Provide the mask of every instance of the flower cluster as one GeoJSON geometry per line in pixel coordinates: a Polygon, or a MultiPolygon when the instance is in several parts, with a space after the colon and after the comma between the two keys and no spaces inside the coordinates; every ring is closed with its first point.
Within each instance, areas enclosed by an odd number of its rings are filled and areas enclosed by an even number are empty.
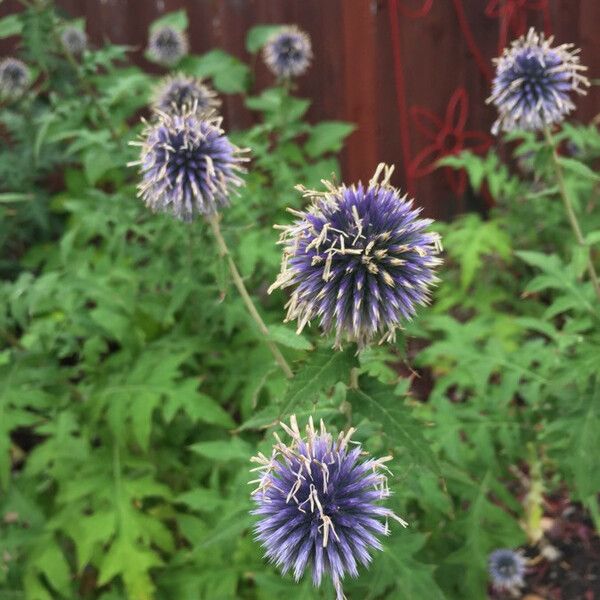
{"type": "Polygon", "coordinates": [[[221,207],[227,205],[231,191],[243,183],[238,174],[243,171],[241,164],[244,160],[239,149],[232,144],[221,128],[221,118],[200,119],[194,108],[180,115],[160,114],[157,122],[149,125],[144,132],[142,141],[132,143],[141,146],[141,160],[129,164],[140,165],[142,179],[138,187],[138,193],[152,211],[170,212],[179,219],[190,221],[198,214],[205,215],[214,214],[221,207]]]}
{"type": "Polygon", "coordinates": [[[501,57],[495,59],[496,71],[491,95],[486,102],[493,103],[498,110],[499,116],[492,129],[495,134],[500,130],[511,131],[516,129],[539,130],[563,120],[575,107],[570,97],[572,93],[585,94],[589,81],[581,72],[587,69],[579,63],[579,50],[570,44],[552,47],[553,38],[546,38],[531,28],[527,35],[513,41],[510,47],[505,49],[501,57]]]}
{"type": "Polygon", "coordinates": [[[151,32],[148,45],[148,54],[153,60],[162,65],[169,66],[176,64],[180,59],[188,53],[189,47],[188,40],[186,34],[178,29],[170,26],[166,25],[155,29],[151,32]]]}
{"type": "Polygon", "coordinates": [[[61,34],[61,42],[64,48],[70,53],[76,56],[83,54],[87,47],[87,35],[82,29],[73,26],[69,26],[64,28],[61,34]]]}
{"type": "Polygon", "coordinates": [[[321,421],[320,430],[316,431],[311,417],[307,426],[305,438],[301,435],[296,418],[291,417],[290,427],[280,424],[292,439],[289,445],[284,444],[277,435],[271,457],[260,454],[252,459],[258,465],[259,479],[252,482],[259,485],[252,495],[258,507],[252,513],[260,517],[255,529],[258,540],[262,543],[267,557],[285,573],[292,571],[297,581],[309,568],[315,585],[320,585],[324,575],[331,576],[339,600],[343,598],[342,581],[346,573],[357,577],[359,564],[367,566],[371,560],[370,551],[382,548],[377,536],[389,534],[388,519],[393,518],[405,526],[408,524],[389,509],[379,505],[379,501],[391,496],[387,484],[385,463],[392,458],[388,456],[379,459],[365,458],[360,444],[350,447],[354,428],[342,434],[335,440],[321,421]]]}
{"type": "Polygon", "coordinates": [[[281,29],[271,37],[266,43],[263,50],[264,61],[273,74],[280,78],[289,78],[302,75],[308,68],[312,59],[311,41],[308,35],[295,26],[290,26],[281,29]]]}
{"type": "Polygon", "coordinates": [[[498,590],[515,591],[524,586],[524,578],[526,570],[526,565],[524,557],[519,553],[509,549],[498,549],[490,554],[488,562],[489,572],[493,586],[498,590]]]}
{"type": "Polygon", "coordinates": [[[441,262],[437,255],[441,248],[439,235],[426,231],[432,220],[419,218],[420,209],[412,209],[412,202],[388,184],[393,168],[380,164],[368,186],[336,187],[328,183],[326,192],[316,192],[298,188],[314,200],[306,212],[290,211],[298,217],[292,225],[284,227],[280,242],[285,246],[280,275],[270,289],[295,287],[288,305],[287,321],[297,319],[299,333],[311,319],[318,319],[325,333],[335,332],[335,346],[339,347],[344,339],[357,342],[361,348],[379,336],[383,340],[393,339],[395,331],[403,322],[414,315],[417,306],[428,303],[430,289],[437,281],[434,268],[441,262]]]}
{"type": "Polygon", "coordinates": [[[11,57],[7,57],[0,61],[0,98],[15,99],[26,90],[30,82],[30,75],[28,67],[21,61],[11,57]]]}
{"type": "Polygon", "coordinates": [[[154,111],[170,114],[184,114],[194,108],[199,116],[207,116],[220,107],[221,102],[217,97],[216,92],[203,83],[201,79],[183,74],[176,75],[164,78],[157,86],[154,93],[153,106],[154,111]]]}

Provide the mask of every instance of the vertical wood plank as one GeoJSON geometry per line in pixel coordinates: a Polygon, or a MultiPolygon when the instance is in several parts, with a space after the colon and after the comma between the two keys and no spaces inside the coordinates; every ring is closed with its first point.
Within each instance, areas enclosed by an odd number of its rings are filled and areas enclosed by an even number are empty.
{"type": "MultiPolygon", "coordinates": [[[[91,42],[99,46],[106,40],[132,47],[131,60],[153,73],[165,72],[144,59],[149,23],[169,11],[186,8],[190,20],[189,35],[192,52],[201,53],[220,47],[250,64],[257,92],[273,84],[273,78],[259,57],[250,57],[245,49],[245,35],[252,26],[263,23],[296,23],[311,35],[315,58],[311,70],[297,81],[297,93],[313,101],[307,117],[314,122],[325,119],[346,119],[358,125],[342,154],[343,177],[348,181],[367,180],[380,160],[398,165],[394,183],[406,189],[407,182],[403,163],[409,163],[432,143],[416,125],[412,111],[419,106],[444,119],[451,96],[459,88],[464,88],[468,102],[465,129],[487,133],[495,117],[493,109],[484,102],[489,92],[489,81],[481,72],[495,54],[504,31],[510,40],[516,23],[486,13],[486,0],[397,0],[401,63],[403,71],[406,116],[399,113],[389,3],[394,0],[57,0],[57,4],[68,16],[85,17],[91,42]],[[408,156],[403,155],[402,135],[408,142],[408,156]]],[[[590,77],[600,77],[600,37],[596,34],[600,17],[599,0],[549,0],[547,16],[538,10],[525,9],[521,25],[543,27],[549,21],[559,43],[571,41],[582,47],[582,62],[590,67],[590,77]]],[[[437,170],[413,181],[418,204],[424,206],[427,214],[447,218],[469,207],[453,193],[443,171],[437,170]]],[[[244,107],[241,95],[231,95],[224,102],[225,125],[229,128],[245,128],[257,118],[244,107]]],[[[594,86],[586,98],[578,98],[575,119],[585,122],[600,112],[600,87],[594,86]]],[[[6,0],[0,4],[0,17],[22,10],[17,0],[6,0]]],[[[0,55],[17,52],[14,38],[0,41],[0,55]]]]}

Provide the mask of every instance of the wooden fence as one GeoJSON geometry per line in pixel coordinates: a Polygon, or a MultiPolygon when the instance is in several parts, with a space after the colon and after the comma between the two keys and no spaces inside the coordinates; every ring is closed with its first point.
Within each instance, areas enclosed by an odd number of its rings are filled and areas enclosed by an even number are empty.
{"type": "MultiPolygon", "coordinates": [[[[104,39],[135,46],[134,56],[137,63],[152,69],[143,57],[149,23],[165,12],[186,8],[190,21],[189,34],[193,51],[199,54],[217,46],[245,60],[250,60],[244,48],[246,30],[259,23],[296,23],[312,36],[315,60],[310,72],[300,79],[300,94],[313,100],[309,119],[344,119],[359,126],[349,139],[343,155],[343,168],[345,180],[368,179],[380,160],[397,164],[396,183],[409,190],[432,216],[446,218],[463,210],[466,187],[465,174],[434,168],[437,158],[467,148],[480,152],[497,143],[489,134],[495,111],[485,104],[492,74],[491,60],[508,41],[532,26],[554,33],[559,42],[571,41],[582,47],[582,61],[589,66],[592,77],[600,78],[600,0],[57,0],[69,15],[86,18],[88,34],[96,44],[104,39]]],[[[247,126],[251,118],[238,97],[229,97],[224,106],[227,127],[247,126]]],[[[577,119],[586,120],[600,112],[600,87],[593,87],[588,96],[578,100],[577,119]]],[[[261,63],[254,65],[258,90],[272,80],[261,63]]],[[[8,0],[0,5],[0,17],[17,9],[17,0],[8,0]]]]}

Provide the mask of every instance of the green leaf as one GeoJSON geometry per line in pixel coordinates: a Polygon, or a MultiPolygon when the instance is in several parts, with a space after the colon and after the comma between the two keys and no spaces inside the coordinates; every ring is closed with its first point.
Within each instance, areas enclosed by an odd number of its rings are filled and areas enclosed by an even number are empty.
{"type": "Polygon", "coordinates": [[[328,152],[336,152],[341,149],[344,139],[355,130],[356,126],[350,123],[338,121],[326,121],[316,125],[312,128],[308,139],[305,145],[305,150],[312,159],[328,152]]]}
{"type": "Polygon", "coordinates": [[[22,30],[22,22],[18,14],[12,14],[0,19],[0,39],[20,34],[22,30]]]}
{"type": "Polygon", "coordinates": [[[254,53],[261,49],[270,37],[282,29],[283,25],[256,25],[249,30],[246,37],[246,48],[250,53],[254,53]]]}
{"type": "Polygon", "coordinates": [[[150,31],[154,32],[156,29],[167,26],[172,27],[182,32],[186,30],[188,26],[188,18],[185,8],[180,10],[171,12],[164,15],[154,21],[150,26],[150,31]]]}
{"type": "Polygon", "coordinates": [[[269,330],[270,338],[277,343],[286,347],[298,350],[312,350],[313,347],[306,337],[301,334],[296,333],[293,329],[282,325],[270,325],[269,330]]]}
{"type": "Polygon", "coordinates": [[[426,539],[425,535],[409,530],[406,531],[396,531],[392,533],[392,539],[385,544],[384,551],[372,567],[373,572],[371,575],[376,585],[391,578],[395,584],[395,596],[404,600],[447,600],[435,579],[433,575],[435,567],[419,561],[413,556],[425,545],[426,539]]]}
{"type": "Polygon", "coordinates": [[[576,491],[583,502],[588,502],[592,500],[600,488],[600,478],[597,467],[597,458],[600,454],[600,380],[596,385],[596,391],[592,394],[586,394],[583,399],[581,408],[574,415],[567,417],[570,432],[569,447],[564,456],[564,461],[572,470],[576,491]]]}
{"type": "Polygon", "coordinates": [[[98,577],[98,585],[103,586],[120,574],[122,577],[130,600],[152,600],[154,596],[154,586],[149,572],[152,567],[159,566],[162,562],[156,554],[133,543],[124,537],[119,537],[111,546],[108,552],[103,556],[98,577]]]}
{"type": "Polygon", "coordinates": [[[191,450],[207,459],[221,462],[225,462],[233,460],[245,461],[249,461],[252,454],[252,448],[244,441],[238,437],[233,437],[229,440],[225,441],[220,440],[216,441],[199,442],[190,446],[191,450]]]}
{"type": "Polygon", "coordinates": [[[370,379],[365,382],[361,378],[361,388],[348,390],[348,400],[352,405],[357,414],[364,415],[374,423],[380,425],[391,443],[396,447],[404,448],[416,462],[425,466],[436,473],[441,474],[438,464],[429,444],[425,439],[422,432],[424,426],[412,416],[410,410],[403,402],[402,398],[395,396],[388,386],[383,384],[378,381],[370,379]]]}
{"type": "Polygon", "coordinates": [[[581,177],[595,181],[600,181],[600,176],[591,169],[585,164],[575,159],[564,157],[559,157],[558,161],[568,172],[581,177]]]}
{"type": "Polygon", "coordinates": [[[93,186],[111,169],[119,164],[115,161],[114,153],[99,147],[92,147],[85,152],[83,159],[84,172],[89,183],[93,186]]]}
{"type": "Polygon", "coordinates": [[[290,415],[299,404],[316,401],[320,393],[327,391],[339,382],[348,382],[352,368],[358,366],[358,360],[353,349],[347,349],[343,351],[335,351],[328,349],[320,349],[313,353],[305,364],[298,370],[287,391],[283,401],[282,418],[290,415]]]}
{"type": "Polygon", "coordinates": [[[509,258],[511,250],[510,238],[506,232],[501,229],[499,223],[495,221],[482,221],[477,214],[468,214],[458,220],[447,233],[444,240],[444,245],[449,255],[459,262],[461,269],[461,285],[464,291],[472,284],[476,276],[483,266],[483,257],[496,254],[505,260],[509,258]]]}
{"type": "Polygon", "coordinates": [[[185,72],[200,77],[212,77],[214,86],[223,93],[241,93],[246,91],[248,87],[250,79],[250,68],[235,57],[220,49],[215,49],[201,56],[192,56],[184,58],[181,63],[180,68],[185,72]]]}
{"type": "Polygon", "coordinates": [[[72,597],[72,593],[70,569],[67,561],[59,546],[50,538],[41,552],[36,558],[34,563],[37,570],[43,574],[53,589],[59,593],[62,597],[72,597]]]}
{"type": "Polygon", "coordinates": [[[163,409],[165,420],[171,421],[178,410],[182,410],[191,418],[202,422],[227,428],[235,427],[235,423],[230,415],[213,399],[207,395],[197,391],[198,383],[193,379],[189,379],[181,384],[176,391],[168,396],[163,409]]]}
{"type": "Polygon", "coordinates": [[[34,198],[33,194],[25,193],[8,192],[6,193],[0,193],[0,204],[5,203],[21,202],[25,202],[33,200],[34,198]]]}
{"type": "Polygon", "coordinates": [[[184,504],[188,507],[195,511],[202,512],[211,512],[223,505],[224,500],[222,494],[213,489],[199,488],[194,488],[176,497],[175,502],[184,504]]]}

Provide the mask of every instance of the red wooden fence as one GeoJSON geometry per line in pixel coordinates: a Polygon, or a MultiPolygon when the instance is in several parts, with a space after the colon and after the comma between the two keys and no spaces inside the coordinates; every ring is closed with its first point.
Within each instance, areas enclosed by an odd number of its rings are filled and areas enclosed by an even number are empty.
{"type": "MultiPolygon", "coordinates": [[[[163,13],[186,7],[190,21],[189,34],[193,52],[201,53],[218,46],[245,60],[250,59],[244,48],[245,33],[251,26],[262,23],[296,23],[311,34],[316,59],[309,73],[300,79],[299,93],[314,100],[309,119],[344,119],[358,124],[342,156],[345,180],[368,179],[380,160],[397,164],[396,183],[412,192],[430,215],[445,218],[462,210],[466,185],[465,176],[448,170],[433,170],[436,158],[468,147],[480,152],[497,142],[488,134],[495,112],[483,102],[488,95],[491,73],[491,60],[506,43],[532,25],[555,34],[558,42],[572,41],[583,48],[582,62],[590,67],[591,77],[600,77],[600,0],[58,0],[58,4],[70,15],[86,17],[88,35],[97,44],[106,38],[135,47],[134,56],[137,63],[152,69],[143,57],[148,25],[163,13]]],[[[224,109],[227,127],[242,127],[251,119],[238,97],[228,97],[224,109]]],[[[585,120],[600,112],[600,87],[593,87],[586,98],[576,100],[580,108],[574,118],[585,120]]],[[[258,89],[271,83],[271,77],[261,64],[255,65],[258,89]]],[[[0,17],[17,9],[17,0],[9,0],[0,6],[0,17]]]]}

